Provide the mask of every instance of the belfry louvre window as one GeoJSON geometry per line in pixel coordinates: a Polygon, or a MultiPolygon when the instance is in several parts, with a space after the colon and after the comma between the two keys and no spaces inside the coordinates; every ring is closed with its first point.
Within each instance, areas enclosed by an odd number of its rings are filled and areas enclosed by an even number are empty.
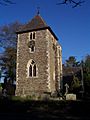
{"type": "Polygon", "coordinates": [[[36,65],[34,61],[32,60],[30,65],[29,66],[29,77],[36,77],[37,76],[36,71],[37,67],[36,69],[36,65]]]}
{"type": "Polygon", "coordinates": [[[34,32],[30,33],[30,40],[31,40],[35,39],[36,35],[36,34],[37,33],[34,32]]]}

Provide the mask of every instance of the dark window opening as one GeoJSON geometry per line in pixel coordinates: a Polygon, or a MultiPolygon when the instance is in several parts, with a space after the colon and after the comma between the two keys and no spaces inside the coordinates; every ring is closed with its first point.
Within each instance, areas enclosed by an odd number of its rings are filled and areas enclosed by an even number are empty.
{"type": "Polygon", "coordinates": [[[32,63],[32,65],[36,63],[32,60],[31,65],[32,63]]]}
{"type": "Polygon", "coordinates": [[[35,33],[33,33],[33,39],[35,39],[35,33]]]}
{"type": "Polygon", "coordinates": [[[29,76],[32,77],[32,65],[30,65],[29,70],[29,76]]]}
{"type": "Polygon", "coordinates": [[[30,36],[30,40],[35,39],[35,32],[33,33],[31,33],[30,36]]]}
{"type": "Polygon", "coordinates": [[[30,52],[34,52],[35,50],[35,41],[33,40],[31,41],[29,41],[28,46],[30,48],[30,52]]]}
{"type": "Polygon", "coordinates": [[[35,63],[32,59],[30,66],[29,67],[29,76],[32,77],[36,77],[37,75],[37,71],[36,73],[37,68],[35,63]]]}
{"type": "Polygon", "coordinates": [[[30,39],[32,40],[32,32],[30,35],[30,39]]]}
{"type": "Polygon", "coordinates": [[[33,76],[36,76],[36,65],[34,65],[33,68],[33,76]]]}

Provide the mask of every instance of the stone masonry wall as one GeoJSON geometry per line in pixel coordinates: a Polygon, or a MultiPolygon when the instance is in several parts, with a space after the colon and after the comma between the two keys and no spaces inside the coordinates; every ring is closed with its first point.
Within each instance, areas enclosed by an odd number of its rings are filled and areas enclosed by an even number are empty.
{"type": "Polygon", "coordinates": [[[60,80],[61,64],[61,60],[60,56],[58,61],[57,58],[57,54],[54,48],[55,47],[56,49],[57,45],[57,41],[48,29],[44,30],[32,31],[36,33],[35,44],[35,51],[34,53],[30,53],[30,51],[28,45],[30,34],[29,32],[20,34],[18,34],[17,54],[17,64],[16,77],[17,75],[16,82],[16,95],[19,96],[29,96],[35,94],[40,94],[40,95],[44,93],[51,93],[55,92],[58,88],[57,88],[61,82],[57,80],[60,80]],[[27,73],[28,73],[27,65],[30,60],[34,60],[37,66],[37,76],[33,78],[29,77],[28,77],[27,73]]]}
{"type": "Polygon", "coordinates": [[[47,39],[49,43],[49,57],[50,61],[49,59],[50,69],[50,85],[51,91],[52,93],[56,91],[55,84],[55,52],[53,48],[53,44],[55,44],[56,40],[50,32],[51,31],[47,30],[47,37],[48,35],[47,39]]]}
{"type": "Polygon", "coordinates": [[[50,90],[48,86],[48,69],[47,71],[48,61],[47,63],[48,59],[47,46],[48,43],[46,39],[46,30],[42,30],[40,31],[36,31],[35,47],[35,51],[34,53],[30,53],[29,49],[27,43],[28,45],[29,37],[29,33],[25,33],[21,34],[18,35],[17,56],[17,74],[16,91],[16,95],[18,96],[22,96],[31,95],[33,93],[39,92],[37,93],[49,92],[50,90]],[[36,63],[38,69],[38,73],[37,77],[33,78],[27,78],[27,64],[30,59],[33,59],[36,63]]]}
{"type": "Polygon", "coordinates": [[[61,47],[58,42],[50,32],[51,31],[47,30],[47,34],[48,38],[47,38],[49,42],[49,46],[50,58],[50,83],[51,91],[54,92],[60,90],[61,75],[62,73],[62,60],[61,47]]]}

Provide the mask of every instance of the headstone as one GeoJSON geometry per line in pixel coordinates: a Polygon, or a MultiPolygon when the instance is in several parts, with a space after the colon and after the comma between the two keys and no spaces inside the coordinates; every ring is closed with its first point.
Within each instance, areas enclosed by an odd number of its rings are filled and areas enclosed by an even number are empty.
{"type": "Polygon", "coordinates": [[[67,94],[66,96],[66,100],[76,100],[76,94],[67,94]]]}
{"type": "Polygon", "coordinates": [[[5,88],[3,91],[3,97],[7,97],[7,90],[5,88]]]}

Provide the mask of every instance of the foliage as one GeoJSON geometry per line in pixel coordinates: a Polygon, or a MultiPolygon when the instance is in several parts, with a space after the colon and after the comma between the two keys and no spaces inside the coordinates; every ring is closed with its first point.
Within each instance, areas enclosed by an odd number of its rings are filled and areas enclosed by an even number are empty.
{"type": "Polygon", "coordinates": [[[19,96],[13,96],[12,95],[11,100],[16,101],[20,101],[21,102],[25,101],[25,100],[24,96],[23,98],[19,96]]]}
{"type": "Polygon", "coordinates": [[[22,25],[18,22],[16,22],[6,25],[0,27],[0,47],[6,48],[9,47],[15,47],[16,49],[17,39],[17,35],[15,34],[16,30],[22,25]]]}
{"type": "Polygon", "coordinates": [[[4,48],[4,52],[3,52],[1,56],[0,54],[0,65],[2,69],[2,71],[6,77],[4,78],[10,80],[11,80],[11,82],[12,84],[14,80],[15,82],[16,74],[16,69],[15,71],[16,67],[16,50],[17,40],[17,36],[15,32],[16,32],[21,25],[19,22],[16,22],[6,25],[0,27],[0,47],[4,48]]]}
{"type": "Polygon", "coordinates": [[[12,4],[16,4],[11,0],[0,0],[0,5],[6,6],[12,4]]]}
{"type": "Polygon", "coordinates": [[[84,75],[85,81],[85,88],[87,92],[88,88],[90,92],[90,74],[86,74],[88,75],[84,75]]]}
{"type": "Polygon", "coordinates": [[[84,83],[85,93],[90,95],[90,55],[87,55],[85,58],[84,65],[83,65],[84,79],[84,83]]]}
{"type": "Polygon", "coordinates": [[[4,73],[6,77],[10,79],[11,81],[12,79],[12,83],[15,79],[16,75],[15,76],[16,72],[15,73],[16,65],[16,49],[14,48],[9,47],[11,48],[6,48],[6,49],[3,55],[1,56],[0,61],[0,66],[1,66],[4,73]]]}
{"type": "Polygon", "coordinates": [[[86,71],[88,73],[90,73],[90,55],[87,55],[85,58],[85,65],[84,63],[86,71]]]}
{"type": "Polygon", "coordinates": [[[81,83],[79,79],[77,78],[79,77],[74,76],[72,81],[71,84],[71,91],[73,91],[73,93],[78,93],[80,89],[81,83]]]}
{"type": "Polygon", "coordinates": [[[66,66],[69,67],[74,67],[79,66],[79,62],[77,62],[75,57],[74,56],[70,56],[68,59],[67,61],[66,59],[66,66]]]}
{"type": "Polygon", "coordinates": [[[67,75],[66,76],[62,78],[64,78],[64,81],[70,82],[69,86],[69,90],[71,93],[71,91],[75,93],[78,93],[83,90],[83,91],[85,95],[89,95],[90,97],[90,55],[85,56],[85,59],[80,62],[77,62],[77,61],[74,56],[71,56],[67,59],[69,60],[66,60],[66,64],[64,66],[63,70],[63,74],[67,75]],[[81,83],[82,82],[84,83],[81,83]]]}
{"type": "Polygon", "coordinates": [[[2,75],[1,71],[1,67],[0,70],[0,81],[1,79],[1,75],[2,75]]]}
{"type": "Polygon", "coordinates": [[[2,89],[2,86],[0,82],[0,89],[2,89]]]}

